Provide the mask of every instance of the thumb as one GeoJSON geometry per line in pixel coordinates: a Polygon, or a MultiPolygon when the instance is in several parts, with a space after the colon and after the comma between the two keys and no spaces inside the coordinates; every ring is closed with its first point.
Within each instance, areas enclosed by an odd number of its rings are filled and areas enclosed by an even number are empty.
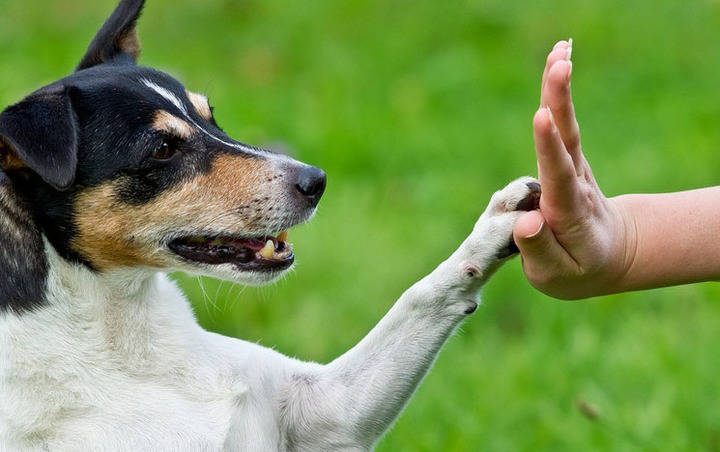
{"type": "Polygon", "coordinates": [[[514,240],[523,258],[523,267],[527,276],[547,273],[549,269],[556,269],[566,267],[572,260],[566,251],[558,241],[539,209],[525,213],[517,220],[513,232],[514,240]]]}

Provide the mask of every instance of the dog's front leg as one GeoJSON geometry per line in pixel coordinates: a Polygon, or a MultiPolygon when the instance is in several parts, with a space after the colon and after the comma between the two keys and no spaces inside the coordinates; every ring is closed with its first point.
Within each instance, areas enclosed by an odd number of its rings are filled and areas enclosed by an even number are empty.
{"type": "Polygon", "coordinates": [[[282,418],[290,450],[368,450],[392,423],[432,364],[440,348],[462,320],[476,309],[477,294],[481,286],[512,252],[511,236],[514,223],[521,211],[536,208],[539,195],[539,186],[534,179],[521,178],[494,195],[487,209],[477,222],[472,233],[449,259],[404,293],[396,304],[374,329],[355,347],[328,365],[293,374],[284,394],[282,418]]]}

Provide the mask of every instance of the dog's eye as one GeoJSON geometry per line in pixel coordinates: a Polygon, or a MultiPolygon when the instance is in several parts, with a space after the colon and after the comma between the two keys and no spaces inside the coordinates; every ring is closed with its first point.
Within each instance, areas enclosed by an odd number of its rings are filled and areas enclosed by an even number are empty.
{"type": "Polygon", "coordinates": [[[159,160],[169,160],[175,155],[176,151],[167,141],[163,141],[160,147],[155,150],[152,154],[152,158],[159,160]]]}

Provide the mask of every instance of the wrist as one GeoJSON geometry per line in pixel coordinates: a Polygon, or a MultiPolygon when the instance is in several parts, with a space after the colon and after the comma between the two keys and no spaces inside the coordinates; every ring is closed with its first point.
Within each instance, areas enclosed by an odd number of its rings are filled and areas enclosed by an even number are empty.
{"type": "Polygon", "coordinates": [[[613,264],[617,270],[610,287],[606,288],[608,293],[614,293],[632,290],[635,285],[633,282],[633,270],[636,266],[638,255],[639,240],[638,227],[638,220],[636,214],[636,210],[632,208],[632,195],[623,195],[608,199],[615,220],[616,228],[616,255],[613,264]]]}

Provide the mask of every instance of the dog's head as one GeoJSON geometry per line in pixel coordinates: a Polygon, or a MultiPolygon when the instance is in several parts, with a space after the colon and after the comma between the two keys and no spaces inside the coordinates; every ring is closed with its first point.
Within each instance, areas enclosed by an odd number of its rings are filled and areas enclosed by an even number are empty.
{"type": "Polygon", "coordinates": [[[204,96],[186,90],[181,83],[163,72],[135,65],[139,50],[135,27],[144,0],[122,0],[90,45],[75,73],[35,92],[0,115],[0,165],[13,182],[15,191],[26,201],[41,231],[63,258],[81,263],[100,273],[122,268],[179,269],[254,284],[273,280],[293,265],[294,257],[291,245],[286,242],[286,230],[312,217],[325,187],[326,177],[321,170],[280,155],[235,141],[224,133],[213,118],[213,110],[204,96]]]}

